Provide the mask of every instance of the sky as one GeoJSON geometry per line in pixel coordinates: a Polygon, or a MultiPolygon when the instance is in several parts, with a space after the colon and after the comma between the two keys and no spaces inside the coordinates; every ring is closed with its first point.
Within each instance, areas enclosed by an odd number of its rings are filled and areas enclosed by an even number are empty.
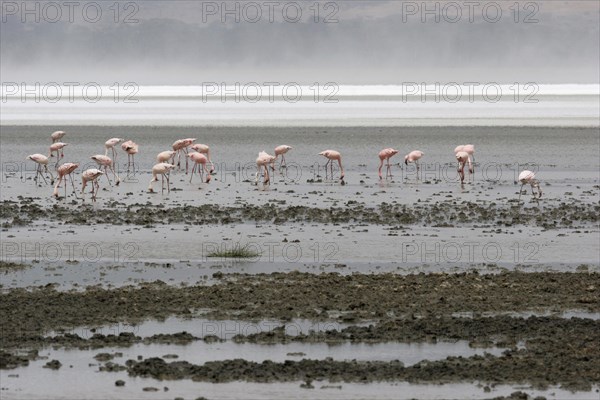
{"type": "Polygon", "coordinates": [[[600,1],[428,1],[256,1],[252,2],[220,1],[80,1],[1,1],[2,21],[0,27],[0,79],[4,82],[46,83],[51,82],[96,82],[102,84],[133,82],[140,85],[196,85],[208,82],[244,83],[253,82],[297,82],[303,84],[334,82],[338,84],[401,84],[407,82],[600,83],[600,1]]]}

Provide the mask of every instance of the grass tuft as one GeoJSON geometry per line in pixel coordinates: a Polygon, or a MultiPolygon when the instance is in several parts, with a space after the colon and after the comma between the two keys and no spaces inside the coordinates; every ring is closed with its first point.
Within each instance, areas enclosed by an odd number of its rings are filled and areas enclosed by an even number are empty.
{"type": "Polygon", "coordinates": [[[207,257],[216,258],[214,257],[225,258],[252,258],[256,257],[261,254],[251,249],[249,245],[240,246],[236,245],[234,248],[230,249],[213,251],[208,254],[207,257]]]}

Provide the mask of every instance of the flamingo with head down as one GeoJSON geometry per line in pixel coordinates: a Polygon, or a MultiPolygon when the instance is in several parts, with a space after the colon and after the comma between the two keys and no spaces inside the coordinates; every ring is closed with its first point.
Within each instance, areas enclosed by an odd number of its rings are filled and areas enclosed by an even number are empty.
{"type": "Polygon", "coordinates": [[[97,194],[99,187],[98,178],[102,176],[105,173],[97,169],[91,168],[84,171],[82,175],[82,189],[81,193],[83,197],[83,193],[89,181],[91,186],[92,201],[96,201],[97,194]]]}
{"type": "Polygon", "coordinates": [[[149,184],[148,191],[153,193],[153,183],[158,181],[158,175],[161,175],[162,179],[161,186],[163,194],[164,190],[165,178],[166,180],[168,193],[170,193],[170,171],[175,168],[175,165],[163,162],[154,165],[152,169],[152,178],[149,184]]]}
{"type": "Polygon", "coordinates": [[[38,175],[42,177],[45,183],[47,183],[46,179],[42,173],[42,169],[50,176],[51,184],[55,183],[51,172],[49,171],[47,166],[49,161],[48,157],[38,153],[27,156],[29,157],[26,158],[33,161],[37,164],[36,173],[34,180],[37,184],[38,179],[38,175]]]}
{"type": "Polygon", "coordinates": [[[58,166],[57,172],[58,176],[58,180],[54,188],[53,195],[54,197],[58,197],[58,189],[60,184],[64,179],[65,199],[67,196],[67,179],[70,179],[73,188],[73,192],[77,198],[75,186],[72,174],[80,165],[76,163],[65,163],[59,167],[58,166]]]}
{"type": "Polygon", "coordinates": [[[337,151],[333,150],[326,150],[319,153],[319,154],[329,159],[325,165],[326,179],[328,178],[327,171],[327,167],[329,163],[331,173],[330,174],[330,179],[333,179],[333,161],[337,161],[339,165],[340,171],[341,173],[340,180],[343,184],[344,176],[345,176],[344,171],[341,160],[341,153],[337,151]]]}
{"type": "Polygon", "coordinates": [[[397,154],[399,151],[392,148],[385,148],[379,152],[378,156],[380,160],[379,168],[378,169],[378,173],[379,179],[383,179],[382,176],[382,168],[384,164],[384,161],[388,160],[387,161],[386,176],[386,180],[388,177],[392,177],[390,159],[397,154]]]}

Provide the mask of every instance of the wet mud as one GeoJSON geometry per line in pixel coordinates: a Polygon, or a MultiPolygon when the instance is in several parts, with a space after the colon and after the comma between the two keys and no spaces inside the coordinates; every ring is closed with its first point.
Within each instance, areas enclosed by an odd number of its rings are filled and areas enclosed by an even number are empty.
{"type": "Polygon", "coordinates": [[[428,201],[411,205],[383,202],[373,208],[353,199],[328,208],[301,206],[285,206],[285,201],[260,205],[242,203],[235,207],[210,204],[195,206],[188,205],[170,206],[135,203],[130,204],[114,201],[100,212],[91,206],[70,207],[61,205],[43,206],[31,197],[20,197],[19,201],[5,200],[0,204],[0,219],[3,228],[29,225],[36,221],[44,220],[59,221],[64,224],[83,225],[103,224],[149,226],[156,224],[167,224],[186,223],[192,225],[215,224],[237,224],[247,222],[271,222],[275,224],[307,222],[316,223],[353,223],[387,225],[412,225],[442,227],[451,227],[464,224],[485,224],[506,227],[523,224],[539,226],[546,229],[584,227],[599,222],[600,205],[576,200],[546,204],[542,208],[519,206],[516,199],[507,202],[446,200],[432,202],[428,201]]]}
{"type": "MultiPolygon", "coordinates": [[[[126,371],[130,376],[166,380],[188,379],[206,382],[280,382],[301,381],[308,389],[313,381],[352,382],[404,381],[417,383],[484,382],[491,384],[525,384],[542,389],[556,385],[573,390],[591,390],[600,380],[600,321],[587,318],[563,318],[552,316],[513,317],[504,315],[482,316],[488,312],[543,311],[563,312],[570,310],[600,311],[600,274],[584,272],[570,273],[539,273],[507,272],[483,275],[474,273],[396,275],[280,273],[250,275],[242,274],[219,274],[217,283],[209,286],[172,287],[159,281],[115,289],[89,287],[84,291],[62,292],[50,287],[7,290],[0,295],[0,317],[3,322],[0,355],[0,368],[9,369],[26,365],[37,356],[37,350],[48,346],[71,348],[115,348],[152,343],[185,345],[197,340],[219,341],[215,336],[197,337],[186,332],[139,337],[132,333],[112,335],[95,334],[87,339],[68,332],[72,328],[124,322],[131,324],[149,319],[161,320],[171,316],[247,320],[275,319],[281,321],[281,326],[270,331],[232,337],[232,341],[255,343],[321,342],[333,344],[344,342],[425,342],[468,340],[472,347],[507,347],[501,355],[485,354],[432,361],[424,360],[408,367],[398,361],[315,360],[311,359],[255,362],[241,359],[212,361],[197,365],[172,357],[124,360],[111,350],[98,352],[94,358],[102,372],[126,371]],[[302,333],[294,336],[286,335],[285,322],[295,318],[344,322],[351,325],[337,330],[302,333]],[[452,316],[464,312],[472,313],[472,317],[452,316]]],[[[49,360],[47,368],[60,368],[60,360],[49,360]]]]}

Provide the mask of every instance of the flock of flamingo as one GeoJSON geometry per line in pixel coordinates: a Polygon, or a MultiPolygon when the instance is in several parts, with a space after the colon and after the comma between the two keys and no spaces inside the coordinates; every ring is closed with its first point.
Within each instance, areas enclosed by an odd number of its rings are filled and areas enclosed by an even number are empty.
{"type": "MultiPolygon", "coordinates": [[[[188,173],[188,158],[194,163],[190,177],[190,184],[196,170],[203,180],[206,172],[206,183],[210,182],[214,167],[210,157],[210,149],[208,145],[195,143],[195,137],[176,140],[172,145],[172,150],[160,152],[156,158],[157,163],[152,167],[152,178],[148,187],[148,192],[153,192],[153,184],[159,180],[158,176],[161,175],[161,188],[170,192],[170,171],[181,166],[181,156],[185,158],[186,174],[188,173]]],[[[48,174],[54,187],[53,196],[58,197],[59,187],[64,180],[65,198],[67,195],[67,178],[71,181],[73,192],[77,195],[72,175],[80,164],[68,162],[60,164],[61,159],[64,158],[64,149],[68,144],[60,140],[67,134],[63,131],[58,131],[51,134],[50,152],[48,156],[38,153],[30,155],[26,158],[37,163],[35,182],[40,177],[47,183],[43,172],[48,174]],[[56,155],[55,167],[58,179],[54,185],[54,177],[48,168],[49,160],[56,155]]],[[[115,147],[120,143],[122,149],[128,156],[128,174],[131,168],[135,169],[134,155],[139,152],[139,146],[134,141],[117,138],[111,138],[104,143],[105,153],[92,156],[91,159],[98,163],[98,168],[89,168],[82,172],[82,196],[88,183],[91,185],[91,197],[95,202],[99,188],[99,178],[105,174],[110,185],[109,171],[114,176],[115,184],[119,185],[121,181],[115,169],[117,154],[115,147]],[[112,158],[107,155],[110,151],[112,158]]],[[[255,183],[257,183],[261,172],[264,177],[263,185],[269,184],[269,165],[274,172],[276,160],[281,156],[280,169],[286,166],[285,155],[293,147],[281,144],[274,149],[274,155],[261,151],[256,160],[257,169],[255,183]]],[[[458,171],[462,184],[465,179],[465,168],[467,164],[470,177],[474,174],[474,155],[475,149],[472,144],[458,145],[454,150],[455,157],[458,163],[458,171]]],[[[326,149],[318,154],[328,159],[325,165],[326,179],[333,179],[333,163],[337,161],[340,171],[340,180],[343,184],[344,175],[341,152],[326,149]]],[[[519,175],[518,179],[521,184],[519,195],[519,202],[524,184],[531,185],[532,195],[542,196],[539,182],[532,171],[524,170],[519,175]]],[[[382,169],[386,162],[386,179],[392,176],[390,159],[400,152],[392,148],[385,148],[378,153],[380,161],[378,171],[379,179],[383,179],[382,169]]],[[[414,163],[419,172],[419,161],[425,154],[419,150],[413,150],[404,157],[405,164],[414,163]]]]}

